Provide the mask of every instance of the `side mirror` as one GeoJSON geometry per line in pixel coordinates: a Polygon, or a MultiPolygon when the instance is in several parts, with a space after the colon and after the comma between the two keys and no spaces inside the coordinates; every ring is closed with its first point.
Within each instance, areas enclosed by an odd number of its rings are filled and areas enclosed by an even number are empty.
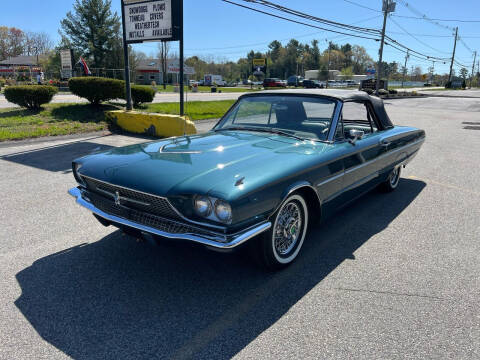
{"type": "Polygon", "coordinates": [[[355,129],[351,129],[350,131],[349,129],[349,134],[350,138],[349,141],[353,146],[357,140],[362,138],[364,135],[364,131],[355,129]]]}

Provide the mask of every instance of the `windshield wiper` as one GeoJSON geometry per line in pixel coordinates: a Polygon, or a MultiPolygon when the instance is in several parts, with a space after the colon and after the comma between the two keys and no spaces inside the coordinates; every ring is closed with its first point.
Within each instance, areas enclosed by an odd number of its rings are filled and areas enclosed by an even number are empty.
{"type": "Polygon", "coordinates": [[[252,127],[230,126],[231,127],[220,128],[213,130],[216,131],[237,130],[255,131],[260,132],[266,132],[285,136],[294,138],[303,141],[308,139],[304,138],[303,138],[277,128],[252,127]]]}

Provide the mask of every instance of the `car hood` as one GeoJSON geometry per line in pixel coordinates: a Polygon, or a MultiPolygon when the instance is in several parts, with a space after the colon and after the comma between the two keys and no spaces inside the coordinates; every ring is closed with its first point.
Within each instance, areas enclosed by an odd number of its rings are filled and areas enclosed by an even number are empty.
{"type": "Polygon", "coordinates": [[[244,192],[272,181],[293,171],[303,171],[308,161],[315,162],[314,157],[324,153],[331,149],[331,145],[319,142],[297,140],[293,138],[267,133],[240,131],[223,131],[168,139],[112,149],[108,151],[87,156],[75,161],[81,165],[80,174],[88,176],[117,185],[163,196],[183,194],[208,194],[228,200],[239,192],[244,192]]]}

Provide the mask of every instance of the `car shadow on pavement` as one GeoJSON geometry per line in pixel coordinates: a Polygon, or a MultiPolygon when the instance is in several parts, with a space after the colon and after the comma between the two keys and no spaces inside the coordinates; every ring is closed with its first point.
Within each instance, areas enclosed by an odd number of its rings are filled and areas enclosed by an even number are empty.
{"type": "Polygon", "coordinates": [[[16,153],[0,156],[0,159],[44,170],[55,172],[71,170],[73,160],[79,157],[105,150],[112,148],[112,146],[100,144],[94,142],[84,141],[76,141],[65,144],[45,146],[41,148],[29,151],[24,151],[16,153]]]}
{"type": "Polygon", "coordinates": [[[386,195],[374,191],[358,200],[321,225],[311,229],[300,256],[294,264],[283,271],[270,273],[261,270],[250,262],[246,251],[229,254],[220,254],[186,243],[166,242],[156,247],[135,240],[116,231],[98,241],[84,238],[85,243],[40,259],[15,275],[23,293],[14,303],[42,338],[69,356],[78,359],[123,358],[153,358],[182,359],[193,358],[222,359],[234,356],[275,323],[294,305],[346,259],[354,259],[354,252],[373,236],[382,231],[416,198],[427,184],[418,180],[402,179],[397,191],[386,195]]]}

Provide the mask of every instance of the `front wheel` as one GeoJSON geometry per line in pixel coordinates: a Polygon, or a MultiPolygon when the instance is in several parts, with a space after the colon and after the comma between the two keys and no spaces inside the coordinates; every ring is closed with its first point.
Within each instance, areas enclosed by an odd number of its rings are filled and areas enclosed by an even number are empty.
{"type": "Polygon", "coordinates": [[[293,194],[288,197],[277,211],[272,217],[273,221],[273,226],[258,239],[259,248],[257,247],[256,252],[261,264],[268,269],[279,269],[287,266],[295,260],[301,249],[304,241],[308,225],[308,207],[303,197],[298,194],[293,194]]]}

